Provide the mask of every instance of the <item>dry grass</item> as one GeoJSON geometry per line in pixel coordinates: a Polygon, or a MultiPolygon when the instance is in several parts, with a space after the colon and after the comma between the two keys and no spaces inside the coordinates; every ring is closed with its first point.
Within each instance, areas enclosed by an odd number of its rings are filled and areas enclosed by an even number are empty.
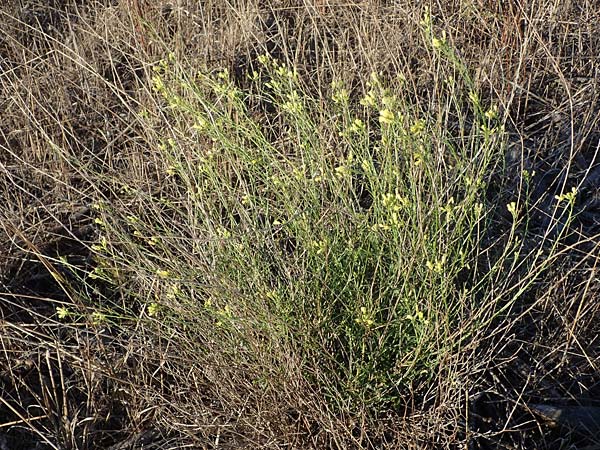
{"type": "MultiPolygon", "coordinates": [[[[563,427],[553,428],[531,412],[530,404],[599,406],[600,389],[598,244],[600,230],[599,99],[600,16],[593,2],[495,2],[476,0],[441,6],[425,2],[359,1],[120,1],[83,2],[56,0],[49,2],[9,2],[0,8],[0,293],[0,449],[189,448],[578,448],[599,444],[597,437],[563,427]],[[162,287],[148,272],[150,251],[139,246],[136,254],[124,239],[111,241],[116,261],[134,261],[138,270],[116,283],[88,277],[100,264],[93,247],[105,233],[93,218],[133,212],[154,217],[154,225],[165,234],[183,229],[168,207],[145,208],[162,195],[175,197],[180,191],[165,174],[165,162],[157,150],[161,136],[179,139],[173,117],[152,89],[153,67],[171,53],[183,68],[207,72],[227,67],[240,87],[248,88],[247,75],[258,69],[257,56],[266,52],[297,69],[307,93],[323,102],[333,80],[343,80],[355,98],[363,94],[371,71],[406,77],[406,92],[416,110],[434,112],[447,109],[444,80],[451,72],[433,48],[424,44],[420,23],[426,6],[430,6],[436,35],[444,29],[449,43],[472,74],[483,103],[497,103],[506,132],[505,156],[490,175],[486,198],[491,207],[490,226],[480,240],[479,273],[488,288],[481,295],[505,299],[492,310],[473,311],[453,336],[480,322],[463,346],[445,353],[432,376],[414,380],[401,388],[405,404],[394,408],[331,402],[327,369],[309,362],[296,341],[273,342],[257,334],[253,351],[241,366],[238,355],[226,354],[228,334],[207,340],[199,317],[183,303],[177,317],[190,313],[190,323],[161,321],[148,315],[145,306],[162,287]],[[554,208],[555,197],[574,186],[580,189],[571,223],[554,208]],[[511,231],[522,240],[521,254],[494,271],[485,266],[500,258],[511,231]],[[516,201],[526,217],[514,230],[505,204],[516,201]],[[80,314],[59,320],[56,307],[65,307],[80,314]],[[92,313],[108,308],[113,316],[101,321],[92,313]],[[92,206],[100,201],[111,207],[102,216],[92,206]]],[[[460,123],[475,120],[458,110],[446,122],[450,136],[461,136],[460,123]]],[[[209,266],[201,253],[181,258],[180,267],[209,266]]],[[[256,121],[276,124],[265,105],[256,105],[256,121]]],[[[468,101],[468,91],[455,91],[456,102],[468,101]]]]}

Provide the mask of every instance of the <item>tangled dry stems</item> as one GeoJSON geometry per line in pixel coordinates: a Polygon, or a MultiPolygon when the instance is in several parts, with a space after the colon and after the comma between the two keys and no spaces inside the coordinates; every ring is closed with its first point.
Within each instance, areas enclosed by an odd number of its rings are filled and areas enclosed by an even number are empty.
{"type": "MultiPolygon", "coordinates": [[[[86,5],[58,0],[50,6],[40,3],[2,5],[0,52],[2,107],[0,126],[1,212],[0,270],[3,278],[0,382],[4,388],[0,416],[10,442],[40,442],[50,448],[127,448],[176,446],[254,448],[451,448],[467,441],[480,448],[502,445],[555,447],[566,434],[537,425],[525,409],[529,400],[560,398],[589,403],[597,399],[597,303],[598,206],[590,200],[582,210],[576,235],[557,250],[553,265],[489,326],[480,328],[461,352],[448,355],[433,379],[406,388],[406,405],[393,411],[350,408],[325,402],[319,383],[308,383],[297,354],[284,348],[277,354],[289,356],[284,365],[269,365],[270,355],[256,335],[255,353],[246,367],[232,365],[220,343],[163,324],[126,304],[133,292],[99,282],[90,283],[82,297],[78,281],[98,265],[89,252],[99,233],[91,206],[99,200],[124,203],[135,212],[135,200],[119,191],[128,183],[150,196],[165,189],[162,162],[147,143],[160,144],[139,111],[162,111],[151,87],[152,66],[172,52],[189,67],[208,69],[228,67],[241,85],[256,66],[257,55],[267,52],[295,67],[316,96],[338,78],[359,93],[374,69],[387,75],[404,74],[418,109],[439,111],[444,77],[433,50],[423,45],[419,27],[424,5],[416,3],[403,7],[374,1],[299,7],[283,1],[264,5],[246,1],[233,7],[222,2],[136,4],[97,2],[86,5]],[[76,306],[83,315],[100,302],[121,305],[119,325],[59,321],[55,314],[56,306],[76,306]],[[212,349],[210,363],[198,368],[198,345],[212,349]],[[59,257],[66,257],[75,274],[66,272],[59,257]],[[257,388],[256,381],[266,374],[266,387],[257,388]]],[[[503,6],[474,1],[432,10],[436,26],[443,27],[453,47],[473,73],[481,94],[498,102],[510,139],[505,171],[497,170],[491,199],[499,204],[494,226],[480,245],[495,251],[508,222],[503,206],[520,198],[523,168],[542,178],[532,189],[531,208],[540,212],[523,252],[534,256],[552,237],[547,203],[570,182],[597,193],[598,107],[598,11],[578,1],[535,5],[516,2],[503,6]]],[[[496,275],[492,288],[510,277],[519,292],[530,267],[510,266],[496,275]]],[[[167,230],[170,222],[156,210],[156,223],[167,230]]],[[[150,290],[152,281],[140,273],[140,286],[150,290]]],[[[309,379],[329,383],[318,370],[309,379]]],[[[144,260],[143,250],[131,260],[144,260]]],[[[587,438],[571,437],[576,444],[587,438]]]]}

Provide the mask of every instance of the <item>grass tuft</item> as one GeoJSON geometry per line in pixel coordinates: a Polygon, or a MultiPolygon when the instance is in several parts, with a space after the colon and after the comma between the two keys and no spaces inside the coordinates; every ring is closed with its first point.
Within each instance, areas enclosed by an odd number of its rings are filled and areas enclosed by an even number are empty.
{"type": "Polygon", "coordinates": [[[432,7],[374,2],[311,2],[299,7],[286,1],[242,2],[90,2],[67,1],[0,7],[0,195],[6,200],[0,208],[0,389],[0,448],[318,448],[552,448],[593,444],[596,438],[546,427],[539,411],[592,411],[597,393],[598,238],[596,102],[592,93],[597,33],[575,26],[567,6],[466,4],[432,7]]]}

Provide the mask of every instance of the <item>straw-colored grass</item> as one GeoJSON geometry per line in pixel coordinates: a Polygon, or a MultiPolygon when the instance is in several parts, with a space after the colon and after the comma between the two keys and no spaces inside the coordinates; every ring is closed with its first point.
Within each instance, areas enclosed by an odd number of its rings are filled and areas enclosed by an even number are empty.
{"type": "Polygon", "coordinates": [[[442,448],[503,446],[556,448],[557,442],[593,443],[594,437],[547,429],[528,406],[548,402],[593,403],[599,357],[594,349],[597,288],[597,189],[595,96],[584,78],[594,71],[591,16],[577,26],[565,22],[573,13],[551,5],[498,7],[480,1],[439,8],[417,3],[405,7],[378,2],[296,4],[243,2],[95,4],[84,6],[66,1],[55,4],[0,8],[0,102],[1,229],[0,360],[0,448],[28,448],[38,442],[46,448],[442,448]]]}

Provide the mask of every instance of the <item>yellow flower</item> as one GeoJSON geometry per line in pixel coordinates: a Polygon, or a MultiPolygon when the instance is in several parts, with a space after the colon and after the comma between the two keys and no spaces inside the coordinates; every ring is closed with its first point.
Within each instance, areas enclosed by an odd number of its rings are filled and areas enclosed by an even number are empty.
{"type": "Polygon", "coordinates": [[[419,152],[414,152],[413,155],[413,164],[416,166],[420,166],[423,162],[423,154],[419,152]]]}
{"type": "Polygon", "coordinates": [[[228,79],[229,77],[229,72],[227,68],[222,69],[217,75],[218,78],[224,80],[228,79]]]}
{"type": "Polygon", "coordinates": [[[421,322],[426,325],[429,324],[429,320],[425,318],[423,312],[417,308],[416,313],[413,315],[408,315],[407,314],[406,319],[416,322],[416,321],[421,322]]]}
{"type": "Polygon", "coordinates": [[[472,103],[477,106],[480,104],[479,95],[478,96],[477,92],[471,91],[468,96],[472,103]]]}
{"type": "Polygon", "coordinates": [[[266,66],[269,61],[269,56],[264,54],[263,55],[259,55],[257,59],[260,64],[264,66],[265,64],[266,66]]]}
{"type": "Polygon", "coordinates": [[[303,111],[303,105],[300,96],[297,91],[294,90],[292,93],[287,95],[288,101],[283,104],[283,109],[288,112],[292,114],[297,114],[303,111]]]}
{"type": "Polygon", "coordinates": [[[383,231],[387,231],[391,229],[391,228],[389,225],[385,224],[379,224],[379,223],[371,226],[371,230],[375,232],[381,230],[383,231]]]}
{"type": "Polygon", "coordinates": [[[395,116],[393,112],[387,109],[384,109],[380,111],[379,119],[380,123],[385,124],[389,124],[393,123],[395,116]]]}
{"type": "Polygon", "coordinates": [[[361,162],[361,167],[364,172],[371,172],[373,167],[373,164],[371,160],[365,159],[361,162]]]}
{"type": "Polygon", "coordinates": [[[575,200],[577,193],[578,192],[576,187],[573,187],[570,192],[568,192],[564,194],[559,195],[555,195],[555,198],[559,203],[565,201],[565,200],[569,202],[569,203],[573,203],[575,200]]]}
{"type": "Polygon", "coordinates": [[[497,131],[497,127],[491,127],[491,128],[484,124],[482,124],[481,127],[480,127],[486,138],[496,133],[497,131]]]}
{"type": "Polygon", "coordinates": [[[156,273],[159,277],[165,279],[169,277],[170,276],[170,272],[167,270],[162,270],[158,269],[156,273]]]}
{"type": "Polygon", "coordinates": [[[208,125],[207,121],[202,117],[198,115],[196,118],[196,123],[191,127],[195,130],[200,131],[200,132],[205,131],[208,125]]]}
{"type": "Polygon", "coordinates": [[[57,307],[56,310],[57,314],[59,319],[63,319],[67,318],[70,314],[70,312],[67,308],[63,307],[57,307]]]}
{"type": "Polygon", "coordinates": [[[327,241],[325,240],[320,240],[318,241],[312,241],[310,245],[317,255],[320,255],[325,253],[327,248],[327,241]]]}
{"type": "Polygon", "coordinates": [[[148,315],[151,316],[155,316],[157,315],[160,308],[159,304],[152,302],[148,307],[148,315]]]}
{"type": "Polygon", "coordinates": [[[371,316],[367,311],[367,308],[363,306],[363,307],[360,308],[360,313],[361,313],[359,317],[355,319],[355,322],[367,328],[371,327],[375,323],[371,316]]]}
{"type": "Polygon", "coordinates": [[[488,110],[484,113],[485,117],[489,119],[489,120],[493,120],[497,118],[498,112],[498,107],[495,105],[488,110]]]}
{"type": "Polygon", "coordinates": [[[426,263],[426,267],[431,271],[440,274],[443,272],[443,268],[445,264],[446,260],[446,256],[445,255],[439,260],[431,261],[427,261],[426,263]]]}
{"type": "Polygon", "coordinates": [[[370,77],[370,81],[369,79],[368,85],[373,86],[380,86],[381,84],[381,79],[382,73],[372,72],[371,71],[370,77]]]}
{"type": "Polygon", "coordinates": [[[432,40],[432,44],[434,48],[439,49],[443,46],[444,42],[440,39],[435,37],[432,40]]]}
{"type": "Polygon", "coordinates": [[[354,120],[352,124],[349,128],[349,132],[354,133],[358,133],[364,130],[365,130],[366,127],[363,121],[358,118],[354,120]]]}
{"type": "Polygon", "coordinates": [[[342,165],[335,168],[336,175],[341,178],[347,176],[351,174],[351,172],[349,168],[343,165],[342,165]]]}
{"type": "Polygon", "coordinates": [[[374,93],[370,90],[369,92],[365,97],[361,99],[359,103],[363,106],[368,107],[374,107],[376,106],[376,102],[374,93]]]}
{"type": "Polygon", "coordinates": [[[409,206],[409,201],[407,197],[403,196],[396,190],[394,194],[390,193],[383,194],[383,206],[394,211],[398,211],[404,207],[409,206]]]}
{"type": "Polygon", "coordinates": [[[425,128],[425,124],[424,120],[420,119],[419,118],[410,128],[410,130],[413,135],[417,135],[421,133],[424,129],[425,128]]]}
{"type": "Polygon", "coordinates": [[[152,77],[152,80],[153,90],[158,93],[162,93],[165,89],[165,86],[163,81],[160,75],[156,75],[152,77]]]}
{"type": "Polygon", "coordinates": [[[182,294],[182,292],[179,285],[175,284],[171,286],[165,296],[169,299],[173,299],[182,294]]]}
{"type": "Polygon", "coordinates": [[[384,95],[382,99],[382,102],[386,107],[391,108],[395,106],[396,102],[396,96],[394,95],[384,95]]]}
{"type": "Polygon", "coordinates": [[[99,325],[106,321],[107,318],[106,315],[99,311],[94,311],[91,316],[92,322],[95,325],[99,325]]]}
{"type": "Polygon", "coordinates": [[[426,6],[425,7],[423,18],[420,22],[420,25],[427,29],[431,26],[431,17],[430,13],[429,8],[430,7],[426,6]]]}
{"type": "Polygon", "coordinates": [[[344,90],[343,88],[336,91],[332,94],[332,99],[334,103],[339,104],[347,104],[349,100],[349,93],[345,88],[344,90]]]}

